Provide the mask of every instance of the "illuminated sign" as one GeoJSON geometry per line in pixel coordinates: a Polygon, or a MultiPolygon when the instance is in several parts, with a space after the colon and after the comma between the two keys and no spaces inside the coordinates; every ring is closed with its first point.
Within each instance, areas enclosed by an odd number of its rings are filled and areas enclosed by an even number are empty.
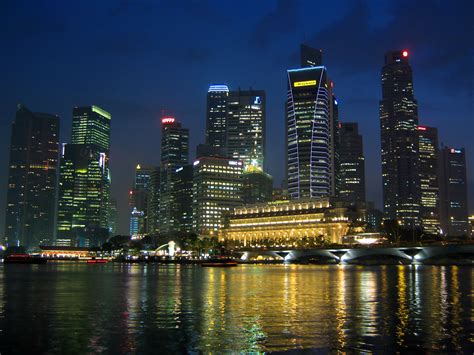
{"type": "Polygon", "coordinates": [[[229,160],[228,165],[237,166],[241,166],[242,164],[242,162],[238,161],[230,161],[229,160]]]}
{"type": "Polygon", "coordinates": [[[178,170],[177,168],[175,172],[177,173],[183,170],[183,167],[179,167],[178,170]]]}
{"type": "Polygon", "coordinates": [[[195,166],[199,164],[200,162],[201,161],[197,160],[195,161],[194,161],[193,165],[195,166]]]}
{"type": "Polygon", "coordinates": [[[403,58],[404,57],[408,57],[408,51],[404,50],[402,53],[403,58]]]}
{"type": "Polygon", "coordinates": [[[455,149],[451,148],[450,152],[453,154],[461,154],[462,152],[461,150],[457,149],[455,149]]]}
{"type": "Polygon", "coordinates": [[[294,87],[301,87],[310,86],[314,86],[318,83],[317,82],[316,80],[307,80],[309,81],[304,81],[294,82],[294,87]]]}
{"type": "Polygon", "coordinates": [[[256,96],[254,102],[255,105],[260,105],[261,103],[261,98],[260,96],[256,96]]]}
{"type": "Polygon", "coordinates": [[[175,122],[175,118],[173,117],[163,117],[161,120],[162,124],[171,124],[175,122]]]}
{"type": "Polygon", "coordinates": [[[418,130],[422,131],[426,131],[427,129],[427,128],[422,126],[418,126],[418,130]]]}

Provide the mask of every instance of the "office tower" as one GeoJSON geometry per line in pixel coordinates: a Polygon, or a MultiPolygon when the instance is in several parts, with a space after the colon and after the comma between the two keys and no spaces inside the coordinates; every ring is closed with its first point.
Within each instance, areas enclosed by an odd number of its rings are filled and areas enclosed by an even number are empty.
{"type": "Polygon", "coordinates": [[[244,172],[242,179],[242,200],[244,204],[252,204],[264,202],[268,202],[272,200],[273,188],[273,180],[272,176],[267,173],[257,170],[252,171],[248,171],[244,172]]]}
{"type": "MultiPolygon", "coordinates": [[[[148,202],[150,185],[150,181],[152,168],[144,166],[137,164],[135,171],[135,175],[133,188],[129,191],[129,205],[131,212],[136,208],[138,212],[143,212],[143,223],[141,224],[142,228],[139,232],[142,235],[146,234],[147,230],[148,210],[148,202]]],[[[130,219],[130,223],[132,223],[132,219],[130,219]]]]}
{"type": "Polygon", "coordinates": [[[418,127],[417,100],[415,100],[413,90],[412,71],[408,61],[408,51],[392,51],[385,54],[385,64],[382,69],[382,99],[380,103],[381,144],[384,211],[386,218],[399,221],[401,225],[410,228],[420,226],[420,199],[418,127]]]}
{"type": "Polygon", "coordinates": [[[192,220],[193,216],[192,204],[193,202],[192,196],[193,190],[193,165],[185,165],[176,169],[173,186],[174,194],[174,200],[173,198],[174,205],[173,210],[175,215],[173,219],[174,223],[174,230],[182,232],[191,232],[193,228],[192,220]]]}
{"type": "Polygon", "coordinates": [[[70,144],[63,144],[61,155],[57,227],[58,225],[57,245],[68,245],[89,246],[101,244],[107,238],[109,231],[110,183],[109,158],[111,114],[96,106],[78,107],[73,109],[72,139],[70,144]]]}
{"type": "Polygon", "coordinates": [[[217,236],[216,231],[223,226],[225,215],[230,212],[233,208],[242,204],[242,179],[243,165],[242,161],[227,158],[209,157],[201,157],[194,161],[193,184],[193,228],[199,235],[208,236],[217,236]]]}
{"type": "Polygon", "coordinates": [[[129,233],[133,240],[134,239],[140,239],[143,237],[144,223],[144,213],[143,211],[139,211],[135,206],[131,212],[129,233]]]}
{"type": "Polygon", "coordinates": [[[207,108],[206,131],[206,144],[212,147],[214,147],[226,149],[227,145],[227,99],[230,91],[226,85],[210,85],[207,95],[207,108]]]}
{"type": "Polygon", "coordinates": [[[31,249],[41,244],[48,244],[54,239],[54,222],[59,141],[59,116],[42,113],[33,113],[24,106],[18,105],[15,118],[12,124],[10,149],[6,213],[5,224],[5,244],[13,246],[21,245],[31,249]]]}
{"type": "Polygon", "coordinates": [[[261,90],[250,90],[244,91],[230,91],[227,102],[227,152],[228,156],[243,162],[245,170],[252,166],[256,167],[263,171],[265,152],[265,104],[266,106],[265,92],[261,90]]]}
{"type": "Polygon", "coordinates": [[[424,126],[418,126],[419,144],[419,167],[421,195],[421,222],[425,234],[439,234],[440,223],[439,218],[439,195],[438,172],[438,133],[436,128],[424,126]]]}
{"type": "Polygon", "coordinates": [[[363,140],[358,131],[358,123],[341,123],[339,126],[339,164],[340,168],[339,187],[339,192],[338,197],[343,200],[349,202],[365,202],[366,191],[365,190],[365,163],[363,149],[363,140]]]}
{"type": "MultiPolygon", "coordinates": [[[[288,192],[291,199],[335,196],[336,192],[337,160],[337,154],[335,150],[337,141],[337,101],[333,95],[332,90],[333,84],[328,77],[326,66],[307,66],[299,69],[291,69],[287,71],[288,81],[288,89],[286,119],[287,133],[286,141],[287,145],[287,170],[288,192]]],[[[321,60],[321,55],[313,61],[318,64],[321,60]]]]}
{"type": "Polygon", "coordinates": [[[469,228],[468,216],[467,193],[466,163],[465,152],[464,148],[458,149],[450,147],[443,147],[440,149],[439,172],[440,202],[440,218],[442,233],[449,237],[455,237],[468,236],[469,228]]]}
{"type": "Polygon", "coordinates": [[[160,233],[170,233],[180,230],[176,226],[175,212],[172,207],[175,205],[174,182],[175,173],[177,169],[188,164],[188,149],[189,133],[188,129],[182,128],[181,123],[177,121],[174,117],[163,117],[161,121],[162,125],[161,150],[161,158],[160,197],[160,220],[159,229],[160,233]]]}
{"type": "Polygon", "coordinates": [[[147,228],[147,234],[155,234],[159,232],[159,226],[160,218],[159,220],[160,204],[160,167],[152,167],[150,170],[150,177],[148,193],[148,200],[147,207],[148,205],[147,228]]]}

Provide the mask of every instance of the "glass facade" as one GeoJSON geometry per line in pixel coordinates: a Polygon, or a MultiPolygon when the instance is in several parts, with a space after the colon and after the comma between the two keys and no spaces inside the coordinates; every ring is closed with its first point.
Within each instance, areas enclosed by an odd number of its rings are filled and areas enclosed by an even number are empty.
{"type": "Polygon", "coordinates": [[[227,101],[229,94],[229,88],[225,85],[211,85],[208,90],[207,97],[207,108],[206,131],[206,144],[212,147],[221,148],[227,148],[227,101]]]}

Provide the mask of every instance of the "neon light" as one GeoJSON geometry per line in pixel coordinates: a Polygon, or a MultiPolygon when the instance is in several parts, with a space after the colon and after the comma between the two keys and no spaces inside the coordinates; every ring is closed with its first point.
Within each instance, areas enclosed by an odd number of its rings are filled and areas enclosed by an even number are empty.
{"type": "Polygon", "coordinates": [[[92,111],[97,113],[110,120],[111,118],[111,114],[97,106],[93,105],[92,106],[92,111]]]}
{"type": "Polygon", "coordinates": [[[197,160],[195,161],[194,161],[193,165],[195,166],[199,164],[200,162],[201,161],[197,160]]]}
{"type": "Polygon", "coordinates": [[[175,122],[175,118],[173,117],[163,117],[161,120],[162,124],[171,124],[175,122]]]}
{"type": "Polygon", "coordinates": [[[450,151],[451,154],[461,154],[462,152],[461,150],[457,149],[455,149],[451,148],[450,151]]]}
{"type": "Polygon", "coordinates": [[[404,50],[402,53],[403,58],[404,57],[408,57],[408,51],[404,50]]]}
{"type": "Polygon", "coordinates": [[[294,69],[290,69],[286,71],[291,72],[297,72],[304,71],[317,70],[321,69],[326,70],[326,67],[324,66],[318,66],[316,67],[309,67],[294,69]]]}
{"type": "Polygon", "coordinates": [[[422,131],[426,131],[427,129],[427,128],[422,126],[418,126],[418,130],[422,131]]]}
{"type": "Polygon", "coordinates": [[[183,170],[183,167],[181,167],[177,169],[176,170],[175,172],[177,173],[183,170]]]}
{"type": "Polygon", "coordinates": [[[317,82],[316,80],[306,80],[308,81],[304,81],[294,82],[293,86],[296,87],[316,86],[317,82]]]}

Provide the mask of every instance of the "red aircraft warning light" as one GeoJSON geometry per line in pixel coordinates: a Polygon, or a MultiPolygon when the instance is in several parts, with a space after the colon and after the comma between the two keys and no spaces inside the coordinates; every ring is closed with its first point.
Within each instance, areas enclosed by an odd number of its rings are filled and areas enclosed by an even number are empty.
{"type": "Polygon", "coordinates": [[[405,49],[402,53],[403,57],[408,57],[408,51],[406,50],[405,49]]]}
{"type": "Polygon", "coordinates": [[[173,117],[163,117],[161,120],[162,124],[171,124],[175,122],[175,118],[173,117]]]}

